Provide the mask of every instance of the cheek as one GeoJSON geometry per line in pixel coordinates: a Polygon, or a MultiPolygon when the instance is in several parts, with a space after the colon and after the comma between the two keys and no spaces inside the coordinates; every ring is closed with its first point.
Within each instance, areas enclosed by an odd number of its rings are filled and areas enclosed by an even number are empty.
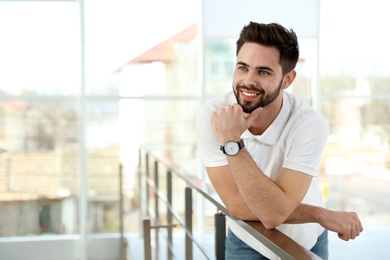
{"type": "Polygon", "coordinates": [[[272,92],[276,90],[279,86],[280,82],[279,81],[271,80],[264,80],[261,82],[263,89],[267,92],[272,92]]]}
{"type": "Polygon", "coordinates": [[[232,80],[233,86],[242,85],[245,81],[245,75],[244,75],[238,71],[235,71],[233,74],[232,80]]]}
{"type": "Polygon", "coordinates": [[[232,85],[234,89],[235,88],[242,83],[242,79],[241,81],[240,78],[235,75],[233,75],[232,81],[232,85]]]}

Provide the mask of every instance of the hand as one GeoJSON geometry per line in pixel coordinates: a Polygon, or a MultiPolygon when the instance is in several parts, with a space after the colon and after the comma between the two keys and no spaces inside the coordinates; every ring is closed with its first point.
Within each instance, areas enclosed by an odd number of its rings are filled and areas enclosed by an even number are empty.
{"type": "Polygon", "coordinates": [[[263,108],[260,107],[249,114],[244,113],[242,107],[237,104],[233,104],[235,105],[228,106],[217,111],[212,113],[210,120],[213,131],[220,143],[222,145],[229,141],[238,141],[242,133],[250,127],[263,108]]]}
{"type": "Polygon", "coordinates": [[[322,219],[319,224],[328,230],[338,233],[338,237],[343,240],[347,241],[351,239],[355,239],[363,231],[363,227],[360,220],[358,216],[355,212],[345,212],[328,210],[324,210],[322,219]]]}

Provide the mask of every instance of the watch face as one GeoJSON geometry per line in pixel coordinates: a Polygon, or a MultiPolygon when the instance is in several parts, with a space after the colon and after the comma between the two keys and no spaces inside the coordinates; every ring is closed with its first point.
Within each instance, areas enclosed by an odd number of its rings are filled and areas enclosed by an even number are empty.
{"type": "Polygon", "coordinates": [[[229,155],[234,155],[238,153],[240,149],[238,143],[234,142],[227,142],[224,146],[225,153],[229,155]]]}

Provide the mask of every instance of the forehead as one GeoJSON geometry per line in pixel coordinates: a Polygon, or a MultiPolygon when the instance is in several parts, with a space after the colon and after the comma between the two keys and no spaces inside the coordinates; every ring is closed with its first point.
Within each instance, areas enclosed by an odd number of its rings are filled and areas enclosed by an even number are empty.
{"type": "Polygon", "coordinates": [[[278,49],[274,47],[269,47],[255,43],[249,42],[245,42],[241,48],[237,56],[237,62],[243,62],[247,64],[251,67],[267,66],[275,70],[281,69],[280,60],[280,54],[278,49]]]}

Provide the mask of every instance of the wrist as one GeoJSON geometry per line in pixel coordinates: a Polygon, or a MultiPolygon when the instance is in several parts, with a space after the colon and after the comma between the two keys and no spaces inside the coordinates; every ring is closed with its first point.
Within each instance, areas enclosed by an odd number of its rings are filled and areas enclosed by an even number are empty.
{"type": "Polygon", "coordinates": [[[220,146],[220,149],[224,154],[232,156],[236,155],[241,149],[245,147],[244,141],[241,138],[240,141],[236,142],[237,141],[229,141],[225,143],[226,144],[220,146]]]}
{"type": "Polygon", "coordinates": [[[223,146],[227,143],[230,142],[240,142],[242,139],[239,137],[233,137],[229,138],[225,137],[224,138],[220,138],[219,141],[220,145],[223,146]]]}
{"type": "Polygon", "coordinates": [[[313,210],[313,215],[312,213],[313,220],[311,220],[315,223],[319,223],[318,224],[322,225],[322,224],[324,221],[325,215],[326,213],[324,208],[319,207],[315,207],[313,210]]]}

